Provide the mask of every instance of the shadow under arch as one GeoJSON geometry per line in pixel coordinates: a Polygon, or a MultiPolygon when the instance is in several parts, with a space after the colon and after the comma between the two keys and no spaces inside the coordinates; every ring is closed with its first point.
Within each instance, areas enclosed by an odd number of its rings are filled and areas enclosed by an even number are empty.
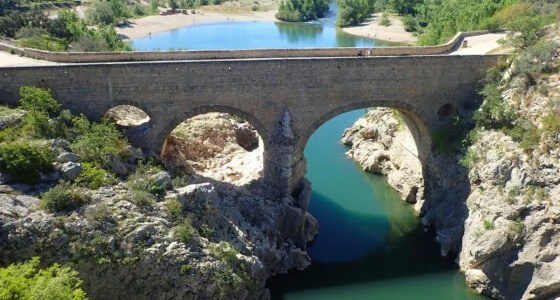
{"type": "Polygon", "coordinates": [[[178,125],[186,120],[202,114],[211,113],[225,113],[240,117],[248,122],[256,130],[263,141],[264,151],[266,151],[266,146],[269,139],[269,133],[267,129],[257,118],[243,110],[231,106],[215,105],[206,105],[202,106],[199,106],[190,110],[186,111],[182,114],[172,114],[173,117],[167,121],[163,127],[163,129],[158,136],[159,145],[161,145],[160,150],[160,155],[165,146],[165,140],[178,125]]]}

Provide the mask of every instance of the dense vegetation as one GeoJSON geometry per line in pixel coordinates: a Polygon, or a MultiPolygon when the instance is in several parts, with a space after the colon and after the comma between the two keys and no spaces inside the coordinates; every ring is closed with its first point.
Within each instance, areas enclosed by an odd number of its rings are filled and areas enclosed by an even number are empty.
{"type": "Polygon", "coordinates": [[[324,17],[324,14],[328,11],[329,7],[329,1],[325,0],[283,0],[280,4],[279,9],[275,17],[280,20],[294,22],[314,20],[324,17]]]}
{"type": "Polygon", "coordinates": [[[81,288],[82,281],[77,277],[78,273],[70,268],[61,266],[56,263],[47,268],[43,269],[39,268],[39,257],[35,257],[26,262],[18,264],[13,264],[5,268],[0,268],[0,300],[23,299],[46,299],[69,300],[78,300],[87,299],[87,295],[81,288]]]}
{"type": "Polygon", "coordinates": [[[128,51],[132,48],[120,38],[115,31],[114,26],[135,15],[146,15],[155,11],[149,6],[133,2],[127,6],[120,0],[114,0],[94,2],[92,8],[88,11],[85,19],[79,19],[75,12],[65,8],[58,10],[57,18],[49,18],[42,5],[37,5],[33,2],[29,5],[23,7],[19,5],[20,1],[16,2],[9,0],[0,0],[2,7],[0,11],[0,35],[16,39],[19,46],[55,51],[128,51]]]}
{"type": "Polygon", "coordinates": [[[58,211],[72,209],[89,201],[80,190],[82,186],[95,188],[115,182],[114,176],[109,173],[110,166],[109,161],[112,157],[125,157],[127,153],[127,142],[112,122],[103,121],[99,123],[91,122],[84,116],[75,116],[67,110],[60,110],[60,105],[52,96],[49,90],[33,87],[25,86],[20,89],[20,109],[26,113],[22,121],[18,124],[0,131],[0,171],[10,175],[16,181],[30,184],[34,184],[38,182],[42,173],[47,173],[52,169],[53,156],[47,140],[56,138],[68,140],[70,149],[79,156],[81,161],[84,165],[84,171],[72,184],[63,182],[43,194],[41,206],[49,211],[58,211]]]}

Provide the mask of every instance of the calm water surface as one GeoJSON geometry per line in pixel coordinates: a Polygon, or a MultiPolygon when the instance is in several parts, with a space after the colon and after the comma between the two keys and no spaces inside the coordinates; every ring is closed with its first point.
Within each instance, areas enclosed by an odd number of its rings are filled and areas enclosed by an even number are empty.
{"type": "Polygon", "coordinates": [[[363,172],[357,164],[345,157],[344,152],[349,149],[340,143],[341,133],[365,113],[362,109],[337,116],[319,128],[310,139],[305,150],[308,168],[307,178],[313,183],[313,191],[309,211],[319,220],[320,232],[309,252],[313,260],[312,266],[306,270],[270,279],[269,283],[274,299],[299,300],[359,299],[436,300],[450,300],[487,299],[472,292],[466,287],[463,275],[458,271],[452,260],[441,258],[432,233],[424,232],[410,206],[404,203],[393,189],[389,187],[383,177],[363,172]]]}
{"type": "MultiPolygon", "coordinates": [[[[344,129],[351,126],[365,111],[359,110],[338,116],[322,126],[311,138],[305,150],[308,164],[308,177],[313,185],[313,193],[309,211],[319,220],[320,232],[309,252],[313,260],[312,266],[304,271],[273,278],[268,282],[274,299],[337,299],[452,300],[485,299],[470,292],[465,286],[464,278],[450,260],[440,258],[438,246],[433,240],[433,234],[424,232],[410,207],[403,203],[382,177],[366,173],[343,155],[347,149],[338,141],[344,129]]],[[[272,48],[361,47],[380,45],[376,41],[346,34],[334,27],[334,21],[332,17],[318,22],[299,24],[291,24],[271,22],[225,22],[201,24],[159,34],[132,42],[136,50],[171,49],[239,49],[272,48]]]]}
{"type": "Polygon", "coordinates": [[[157,49],[162,50],[176,49],[205,50],[226,49],[230,50],[237,49],[258,49],[267,48],[271,49],[302,48],[351,47],[371,47],[382,45],[382,42],[347,34],[335,26],[333,13],[329,18],[318,21],[303,23],[294,23],[263,21],[253,22],[225,22],[201,23],[170,31],[165,32],[148,37],[134,40],[132,44],[136,50],[148,51],[157,49]]]}

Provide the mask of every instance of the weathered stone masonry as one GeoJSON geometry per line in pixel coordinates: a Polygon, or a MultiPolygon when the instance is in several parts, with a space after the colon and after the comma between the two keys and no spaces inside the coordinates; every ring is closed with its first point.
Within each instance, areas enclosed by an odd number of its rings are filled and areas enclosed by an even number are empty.
{"type": "Polygon", "coordinates": [[[305,173],[304,147],[311,134],[322,124],[338,114],[355,109],[380,106],[398,109],[406,116],[417,144],[420,161],[430,152],[429,130],[438,125],[437,112],[442,105],[450,104],[459,111],[475,98],[477,85],[487,69],[504,56],[421,56],[289,58],[232,59],[160,62],[125,62],[27,67],[0,68],[0,102],[16,105],[18,97],[18,88],[23,85],[47,86],[66,109],[100,119],[110,108],[124,104],[134,105],[150,115],[152,128],[142,137],[131,142],[159,152],[167,136],[181,121],[198,114],[213,111],[232,113],[245,118],[257,129],[265,144],[264,180],[276,187],[280,194],[290,194],[297,189],[305,173]]]}

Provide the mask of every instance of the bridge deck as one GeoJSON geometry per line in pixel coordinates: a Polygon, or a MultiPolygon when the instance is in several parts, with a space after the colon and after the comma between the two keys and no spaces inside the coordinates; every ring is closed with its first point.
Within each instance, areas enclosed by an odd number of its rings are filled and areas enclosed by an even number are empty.
{"type": "MultiPolygon", "coordinates": [[[[472,36],[465,38],[468,42],[468,47],[464,48],[460,47],[449,53],[449,55],[478,55],[490,53],[493,53],[502,49],[502,45],[497,42],[505,37],[505,33],[488,33],[486,34],[472,36]]],[[[32,66],[54,65],[60,63],[53,62],[51,61],[35,59],[18,55],[11,54],[7,52],[0,51],[0,67],[9,67],[32,66]]],[[[345,51],[354,54],[356,50],[347,50],[345,51]]],[[[320,56],[325,56],[323,52],[320,56]]],[[[364,50],[364,55],[367,55],[364,50]]],[[[338,56],[337,54],[332,56],[338,56]]]]}

